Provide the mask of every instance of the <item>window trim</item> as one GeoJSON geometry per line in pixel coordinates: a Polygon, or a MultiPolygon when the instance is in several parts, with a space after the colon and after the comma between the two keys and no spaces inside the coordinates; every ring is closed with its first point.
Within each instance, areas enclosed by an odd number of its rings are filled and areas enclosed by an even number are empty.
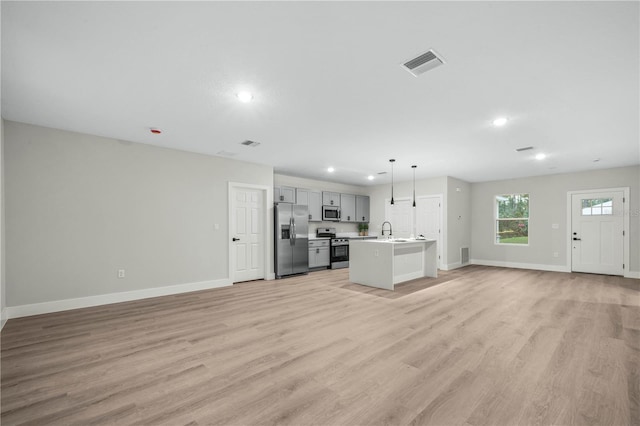
{"type": "Polygon", "coordinates": [[[531,243],[531,235],[529,231],[527,237],[528,239],[526,244],[510,243],[502,243],[497,241],[498,228],[498,224],[499,220],[527,220],[528,225],[528,229],[530,229],[531,213],[531,192],[512,192],[510,193],[501,193],[493,195],[493,217],[494,227],[493,238],[493,242],[495,246],[517,247],[529,247],[531,243]],[[525,194],[529,196],[529,213],[528,217],[524,218],[498,218],[498,202],[497,198],[501,196],[510,195],[519,195],[521,194],[525,194]]]}

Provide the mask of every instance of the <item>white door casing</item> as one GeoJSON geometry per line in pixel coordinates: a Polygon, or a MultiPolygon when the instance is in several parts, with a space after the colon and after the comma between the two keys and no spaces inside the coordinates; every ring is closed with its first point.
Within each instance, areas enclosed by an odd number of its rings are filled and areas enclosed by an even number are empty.
{"type": "Polygon", "coordinates": [[[570,228],[571,270],[575,272],[581,272],[614,275],[625,275],[625,258],[625,193],[623,189],[617,190],[602,190],[598,192],[591,191],[571,193],[571,224],[570,228]]]}
{"type": "Polygon", "coordinates": [[[230,184],[229,193],[230,202],[229,229],[230,248],[229,252],[230,258],[230,278],[234,283],[265,278],[266,254],[266,210],[265,206],[266,190],[250,186],[244,187],[230,184]]]}

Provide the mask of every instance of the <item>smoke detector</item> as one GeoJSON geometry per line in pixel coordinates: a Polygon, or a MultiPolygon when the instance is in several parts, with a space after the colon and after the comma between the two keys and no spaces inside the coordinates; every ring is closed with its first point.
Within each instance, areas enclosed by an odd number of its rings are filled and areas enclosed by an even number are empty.
{"type": "Polygon", "coordinates": [[[409,72],[416,77],[432,69],[445,63],[442,57],[433,50],[431,49],[426,52],[421,54],[414,58],[407,60],[400,65],[409,72]]]}

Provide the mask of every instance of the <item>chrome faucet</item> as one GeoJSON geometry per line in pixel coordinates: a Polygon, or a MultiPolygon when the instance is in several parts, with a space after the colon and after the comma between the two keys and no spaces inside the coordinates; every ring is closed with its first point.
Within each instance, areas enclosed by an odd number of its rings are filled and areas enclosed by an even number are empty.
{"type": "Polygon", "coordinates": [[[384,223],[383,221],[381,233],[383,237],[385,234],[385,230],[384,228],[385,224],[389,224],[389,237],[393,236],[392,235],[392,226],[390,222],[389,221],[385,221],[384,223]]]}

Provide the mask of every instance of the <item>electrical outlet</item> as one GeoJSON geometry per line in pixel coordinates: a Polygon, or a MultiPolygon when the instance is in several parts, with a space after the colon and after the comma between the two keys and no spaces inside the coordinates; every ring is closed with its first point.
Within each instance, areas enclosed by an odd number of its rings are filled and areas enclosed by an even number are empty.
{"type": "Polygon", "coordinates": [[[123,269],[119,269],[118,272],[118,278],[120,279],[125,278],[125,270],[123,269]]]}
{"type": "Polygon", "coordinates": [[[554,252],[553,255],[554,258],[558,258],[559,257],[559,253],[558,252],[554,252]]]}
{"type": "Polygon", "coordinates": [[[214,230],[219,230],[220,228],[219,224],[215,223],[217,224],[214,224],[214,230]]]}
{"type": "Polygon", "coordinates": [[[379,251],[377,250],[374,251],[374,256],[377,257],[379,256],[379,251]]]}

